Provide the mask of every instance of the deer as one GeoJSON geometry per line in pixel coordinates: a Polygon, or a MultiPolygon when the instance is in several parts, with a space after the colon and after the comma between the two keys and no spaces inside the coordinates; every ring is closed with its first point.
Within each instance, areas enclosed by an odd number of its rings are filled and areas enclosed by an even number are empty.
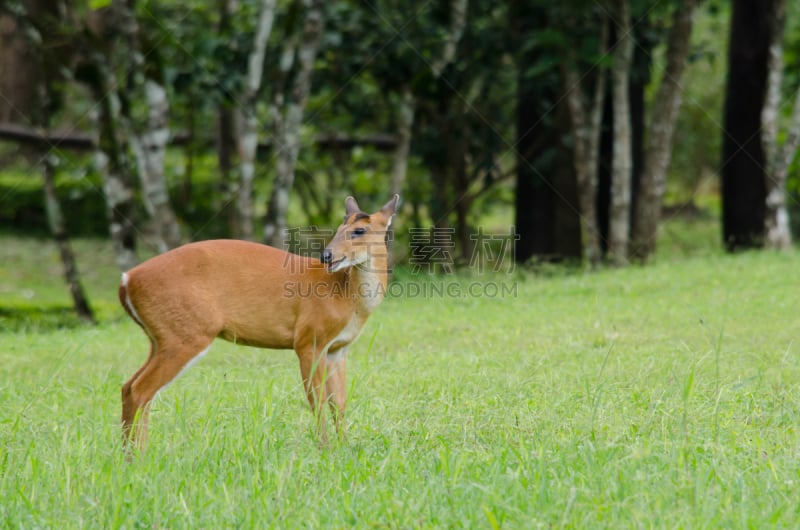
{"type": "Polygon", "coordinates": [[[367,320],[385,297],[388,279],[388,231],[400,197],[396,194],[378,211],[369,215],[362,211],[353,197],[346,197],[344,220],[318,258],[306,257],[258,243],[229,239],[210,240],[190,243],[156,256],[123,273],[119,289],[119,299],[126,312],[143,330],[151,344],[146,362],[121,386],[123,446],[144,449],[147,444],[149,407],[156,395],[208,352],[216,337],[238,344],[271,349],[293,349],[297,355],[306,396],[316,419],[316,427],[321,443],[328,442],[324,406],[329,405],[337,435],[345,439],[346,359],[349,346],[357,339],[367,320]]]}

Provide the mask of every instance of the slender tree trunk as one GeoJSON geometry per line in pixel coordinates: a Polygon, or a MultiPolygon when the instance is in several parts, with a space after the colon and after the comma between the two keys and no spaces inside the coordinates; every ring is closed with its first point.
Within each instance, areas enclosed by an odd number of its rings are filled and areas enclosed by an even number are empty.
{"type": "Polygon", "coordinates": [[[655,250],[662,203],[667,182],[667,172],[672,152],[672,142],[680,108],[683,74],[689,54],[694,16],[697,0],[683,0],[675,12],[667,41],[667,65],[655,99],[645,155],[644,165],[639,183],[638,194],[635,204],[632,242],[630,251],[633,258],[645,261],[652,255],[655,250]]]}
{"type": "Polygon", "coordinates": [[[97,135],[94,139],[96,145],[95,158],[96,167],[102,178],[109,220],[109,228],[117,264],[122,271],[127,271],[138,263],[136,252],[136,230],[133,222],[135,206],[130,174],[125,148],[126,144],[120,121],[120,105],[113,77],[108,71],[103,58],[98,58],[95,62],[98,72],[98,84],[93,87],[95,100],[98,104],[98,110],[95,115],[97,124],[95,128],[97,135]]]}
{"type": "MultiPolygon", "coordinates": [[[[212,198],[212,206],[215,211],[219,211],[227,223],[229,234],[236,238],[241,237],[239,226],[239,215],[235,205],[238,194],[238,182],[233,175],[234,155],[236,148],[236,123],[232,100],[235,95],[226,93],[217,105],[216,148],[219,173],[219,180],[212,198]]],[[[218,7],[220,19],[217,30],[219,40],[229,40],[233,38],[232,31],[232,19],[238,8],[238,0],[218,0],[218,7]]]]}
{"type": "Polygon", "coordinates": [[[612,91],[614,114],[614,138],[612,168],[611,197],[609,233],[609,251],[613,265],[620,266],[627,264],[627,251],[629,242],[630,226],[631,184],[633,166],[632,149],[631,118],[629,104],[629,79],[633,50],[633,37],[630,27],[630,12],[627,0],[615,0],[615,12],[617,35],[617,44],[614,54],[612,69],[612,91]]]}
{"type": "MultiPolygon", "coordinates": [[[[273,131],[273,137],[275,141],[275,152],[278,157],[287,147],[284,143],[286,121],[284,111],[286,105],[285,101],[287,81],[295,63],[298,39],[298,33],[287,23],[285,40],[279,60],[277,78],[273,84],[273,96],[270,108],[270,114],[273,131]]],[[[269,206],[265,220],[265,241],[269,242],[266,237],[266,226],[270,221],[272,213],[269,206]]],[[[280,172],[279,168],[273,183],[273,196],[279,184],[278,179],[280,172]]],[[[288,201],[288,191],[286,197],[274,197],[275,201],[282,200],[288,201]]],[[[280,163],[278,159],[276,166],[280,163]]]]}
{"type": "Polygon", "coordinates": [[[645,261],[652,255],[656,248],[657,234],[671,153],[674,133],[681,101],[683,76],[689,53],[694,14],[698,0],[683,0],[676,10],[669,33],[666,54],[667,62],[665,71],[655,99],[649,133],[644,165],[639,183],[638,195],[634,214],[631,253],[634,258],[645,261]]]}
{"type": "Polygon", "coordinates": [[[791,248],[791,234],[788,211],[786,203],[786,186],[789,168],[794,160],[800,147],[800,89],[798,89],[795,96],[790,124],[786,139],[777,154],[777,160],[772,173],[772,178],[768,179],[765,222],[767,243],[770,248],[781,250],[791,248]]]}
{"type": "Polygon", "coordinates": [[[272,29],[276,5],[276,0],[262,0],[261,7],[254,45],[248,61],[248,68],[241,111],[242,115],[242,131],[239,140],[240,182],[237,202],[239,218],[238,225],[240,238],[248,240],[253,240],[253,186],[258,139],[259,123],[256,110],[257,97],[261,86],[264,61],[267,43],[272,29]]]}
{"type": "Polygon", "coordinates": [[[293,185],[295,167],[299,152],[299,135],[306,103],[310,92],[314,63],[321,39],[323,23],[323,2],[319,0],[305,0],[306,11],[302,35],[297,50],[297,60],[299,68],[293,83],[290,100],[287,106],[282,125],[281,145],[277,157],[277,172],[273,187],[265,221],[264,236],[266,243],[275,246],[282,246],[285,239],[286,220],[290,192],[293,185]]]}
{"type": "Polygon", "coordinates": [[[468,0],[450,0],[450,24],[441,55],[433,60],[430,66],[435,78],[439,78],[442,74],[444,70],[454,59],[456,55],[458,44],[465,30],[468,7],[468,0]]]}
{"type": "Polygon", "coordinates": [[[147,79],[142,87],[148,111],[147,120],[141,133],[131,135],[131,145],[137,162],[139,178],[142,188],[144,204],[155,225],[159,253],[181,245],[181,235],[177,220],[170,204],[165,172],[165,155],[170,136],[168,125],[168,116],[169,104],[166,90],[162,85],[151,79],[147,79]]]}
{"type": "MultiPolygon", "coordinates": [[[[122,36],[121,43],[113,42],[110,49],[116,51],[117,66],[126,81],[119,88],[121,97],[128,101],[143,101],[142,111],[136,112],[136,106],[128,104],[121,114],[121,123],[128,131],[127,139],[136,162],[138,175],[142,188],[144,205],[153,222],[159,253],[181,245],[180,230],[170,203],[164,165],[166,148],[170,138],[169,125],[169,103],[166,89],[146,64],[139,25],[135,13],[135,0],[119,0],[113,3],[110,14],[116,29],[122,36]]],[[[145,50],[149,54],[157,54],[157,50],[145,50]]]]}
{"type": "MultiPolygon", "coordinates": [[[[601,253],[599,231],[596,207],[597,199],[599,146],[602,121],[603,100],[606,81],[606,69],[598,65],[588,118],[586,112],[580,79],[574,64],[565,64],[562,69],[565,86],[566,100],[569,112],[573,138],[573,159],[576,175],[578,199],[580,210],[583,256],[589,266],[595,268],[601,263],[601,253]]],[[[608,37],[608,21],[605,17],[601,26],[600,45],[600,53],[605,53],[608,37]]]]}
{"type": "Polygon", "coordinates": [[[91,12],[87,25],[87,32],[93,45],[86,59],[85,69],[90,72],[83,75],[92,93],[95,105],[90,113],[95,124],[91,131],[95,154],[95,166],[103,181],[112,245],[118,267],[124,272],[137,264],[136,247],[136,229],[134,225],[135,199],[131,166],[128,153],[130,131],[125,125],[130,125],[123,115],[121,96],[126,94],[118,84],[117,74],[121,72],[127,77],[140,57],[131,56],[131,42],[135,33],[135,23],[130,6],[120,1],[113,1],[108,8],[91,12]]]}
{"type": "Polygon", "coordinates": [[[787,137],[782,146],[778,142],[779,122],[781,99],[781,87],[783,79],[783,44],[786,16],[786,0],[773,0],[770,29],[767,88],[762,114],[762,141],[767,163],[766,172],[765,243],[768,248],[783,250],[791,248],[791,234],[788,211],[786,203],[786,187],[789,168],[797,151],[800,134],[800,89],[795,97],[792,115],[787,133],[787,137]]]}
{"type": "Polygon", "coordinates": [[[783,36],[785,27],[786,5],[786,0],[772,0],[772,8],[770,14],[769,26],[770,40],[768,49],[767,76],[767,85],[761,115],[761,140],[767,163],[767,173],[772,174],[777,161],[779,124],[781,100],[781,92],[783,80],[783,36]]]}
{"type": "Polygon", "coordinates": [[[81,319],[94,324],[96,321],[81,283],[76,261],[68,236],[60,203],[57,196],[54,177],[55,171],[54,164],[49,155],[43,155],[42,160],[42,171],[46,210],[50,229],[58,247],[66,281],[73,301],[73,305],[77,315],[81,319]]]}
{"type": "Polygon", "coordinates": [[[406,177],[413,125],[415,116],[414,103],[414,97],[410,87],[405,85],[402,92],[397,114],[398,119],[397,130],[397,142],[393,153],[391,175],[390,180],[391,194],[401,194],[403,190],[404,184],[406,177]]]}

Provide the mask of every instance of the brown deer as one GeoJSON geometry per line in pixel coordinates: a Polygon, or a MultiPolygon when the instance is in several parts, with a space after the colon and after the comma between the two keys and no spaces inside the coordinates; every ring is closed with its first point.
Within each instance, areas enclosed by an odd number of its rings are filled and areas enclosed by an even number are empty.
{"type": "Polygon", "coordinates": [[[146,261],[123,274],[119,291],[120,301],[127,312],[142,328],[150,340],[150,352],[147,360],[122,387],[122,430],[126,445],[133,441],[140,449],[146,445],[149,404],[156,394],[205,354],[216,337],[240,344],[273,349],[294,349],[299,359],[302,378],[310,405],[317,419],[320,437],[323,442],[327,439],[323,407],[326,402],[331,405],[336,430],[343,437],[346,399],[345,365],[348,347],[357,338],[370,315],[384,298],[388,277],[388,254],[386,234],[400,197],[396,195],[373,215],[362,212],[353,197],[346,198],[346,218],[318,260],[260,244],[236,240],[213,240],[187,244],[146,261]]]}

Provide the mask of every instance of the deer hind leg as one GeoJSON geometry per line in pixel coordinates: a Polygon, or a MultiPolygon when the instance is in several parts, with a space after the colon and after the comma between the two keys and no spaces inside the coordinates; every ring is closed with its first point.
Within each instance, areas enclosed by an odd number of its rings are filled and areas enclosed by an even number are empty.
{"type": "Polygon", "coordinates": [[[145,448],[147,441],[147,423],[150,403],[157,393],[174,380],[180,373],[202,357],[209,350],[212,338],[202,341],[193,341],[187,344],[176,341],[163,342],[152,341],[151,353],[146,363],[122,386],[122,429],[125,444],[133,443],[140,449],[145,448]]]}
{"type": "Polygon", "coordinates": [[[345,413],[347,392],[346,383],[346,361],[347,347],[343,347],[333,352],[329,352],[326,359],[327,375],[325,382],[326,392],[333,415],[336,431],[340,438],[344,440],[345,434],[345,413]]]}
{"type": "Polygon", "coordinates": [[[123,384],[121,392],[122,406],[122,433],[123,441],[126,445],[131,438],[133,424],[138,410],[134,403],[132,391],[133,384],[142,372],[147,366],[154,354],[155,350],[155,342],[151,340],[151,349],[147,361],[123,384]]]}

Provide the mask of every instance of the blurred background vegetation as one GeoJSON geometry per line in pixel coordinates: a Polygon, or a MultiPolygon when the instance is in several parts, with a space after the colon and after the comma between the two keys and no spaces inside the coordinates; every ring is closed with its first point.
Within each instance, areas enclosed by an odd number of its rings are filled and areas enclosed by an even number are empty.
{"type": "Polygon", "coordinates": [[[141,0],[1,0],[0,7],[0,225],[8,246],[29,238],[55,236],[73,293],[80,280],[69,245],[69,237],[110,238],[112,259],[122,270],[153,254],[192,240],[230,236],[281,245],[285,226],[335,226],[341,218],[344,197],[354,194],[365,208],[382,204],[396,191],[404,198],[396,230],[395,259],[400,265],[409,257],[409,227],[452,233],[455,263],[469,263],[477,227],[504,234],[512,225],[520,236],[514,257],[520,264],[571,263],[623,265],[652,260],[701,232],[714,249],[787,248],[792,234],[774,235],[784,217],[800,230],[800,172],[794,156],[800,129],[800,6],[784,0],[565,1],[527,3],[455,0],[426,2],[277,0],[157,1],[141,0]],[[596,132],[598,143],[581,152],[582,141],[596,132]],[[659,178],[658,148],[666,150],[666,164],[659,178]],[[625,107],[613,89],[627,86],[625,107]],[[672,119],[667,112],[672,101],[681,106],[672,119]],[[704,227],[693,232],[688,223],[699,218],[704,227]],[[596,129],[588,117],[598,108],[596,129]]]}

